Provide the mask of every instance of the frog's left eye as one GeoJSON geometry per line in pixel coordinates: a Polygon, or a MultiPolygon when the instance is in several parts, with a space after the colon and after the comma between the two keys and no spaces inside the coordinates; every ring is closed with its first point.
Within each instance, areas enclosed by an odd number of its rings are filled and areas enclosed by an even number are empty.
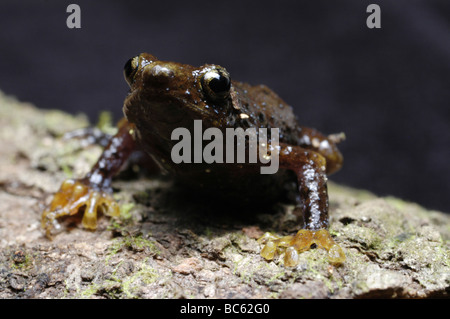
{"type": "Polygon", "coordinates": [[[208,70],[201,79],[201,82],[203,90],[209,99],[213,100],[224,99],[229,96],[230,89],[231,85],[231,79],[229,73],[225,69],[220,67],[216,67],[216,68],[208,70]]]}
{"type": "Polygon", "coordinates": [[[134,75],[135,75],[139,65],[139,56],[135,56],[127,61],[124,67],[124,75],[125,79],[131,88],[131,86],[134,81],[134,75]]]}

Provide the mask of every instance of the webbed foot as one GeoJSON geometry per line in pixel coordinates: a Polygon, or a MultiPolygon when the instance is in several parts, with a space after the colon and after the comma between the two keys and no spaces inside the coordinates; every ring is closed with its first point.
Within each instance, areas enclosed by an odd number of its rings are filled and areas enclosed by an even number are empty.
{"type": "Polygon", "coordinates": [[[269,233],[265,233],[258,241],[260,243],[265,244],[261,252],[261,256],[268,260],[272,260],[276,255],[284,252],[284,265],[291,267],[296,266],[298,262],[299,253],[310,249],[311,245],[315,244],[320,248],[327,250],[330,263],[335,264],[340,264],[344,262],[346,258],[342,248],[332,239],[330,234],[326,229],[322,229],[315,231],[302,229],[294,236],[289,236],[279,237],[269,233]]]}
{"type": "Polygon", "coordinates": [[[50,205],[44,211],[42,215],[41,224],[45,231],[47,237],[52,238],[52,231],[59,229],[60,227],[57,219],[64,216],[68,216],[77,214],[84,207],[82,222],[83,227],[93,230],[97,228],[97,213],[100,211],[106,215],[113,216],[119,216],[120,212],[118,204],[109,193],[102,190],[92,188],[81,180],[69,179],[63,182],[59,190],[55,195],[50,205]]]}

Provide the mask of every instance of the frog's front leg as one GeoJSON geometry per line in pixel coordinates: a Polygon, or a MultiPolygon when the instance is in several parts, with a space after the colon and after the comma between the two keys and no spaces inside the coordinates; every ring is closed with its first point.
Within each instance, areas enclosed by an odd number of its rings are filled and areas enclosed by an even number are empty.
{"type": "Polygon", "coordinates": [[[296,173],[298,180],[298,184],[301,202],[301,207],[304,223],[304,229],[302,229],[294,236],[277,237],[267,232],[259,241],[265,244],[261,252],[262,256],[269,260],[273,259],[277,253],[285,253],[284,260],[285,266],[295,266],[298,262],[298,254],[309,249],[312,244],[316,244],[319,248],[323,248],[328,251],[328,256],[331,263],[342,263],[345,259],[345,255],[339,245],[335,243],[327,229],[329,225],[328,212],[328,203],[326,167],[326,162],[325,157],[314,151],[302,148],[298,146],[280,145],[279,162],[281,168],[292,170],[296,173]]]}
{"type": "Polygon", "coordinates": [[[83,179],[69,179],[63,182],[59,190],[55,195],[51,203],[43,212],[41,222],[47,237],[51,238],[52,231],[60,228],[57,218],[77,214],[80,210],[84,209],[82,224],[87,229],[96,229],[97,225],[97,213],[100,211],[105,214],[111,216],[118,216],[120,213],[118,205],[112,197],[112,192],[111,183],[112,179],[119,171],[130,155],[135,150],[134,129],[134,125],[123,119],[119,124],[119,130],[111,139],[97,162],[88,174],[83,179]]]}

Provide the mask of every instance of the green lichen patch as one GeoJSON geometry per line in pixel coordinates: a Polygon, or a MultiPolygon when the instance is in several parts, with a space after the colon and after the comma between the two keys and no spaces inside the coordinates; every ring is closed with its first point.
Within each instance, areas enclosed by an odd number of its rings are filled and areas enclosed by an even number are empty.
{"type": "Polygon", "coordinates": [[[152,255],[156,255],[160,253],[158,248],[154,241],[145,238],[141,235],[136,236],[127,236],[114,239],[112,243],[107,250],[109,251],[106,258],[106,263],[115,255],[122,250],[127,249],[138,252],[142,252],[144,251],[148,254],[152,255]]]}
{"type": "Polygon", "coordinates": [[[81,298],[91,298],[94,296],[106,296],[109,298],[138,298],[140,291],[144,287],[153,283],[157,280],[158,276],[157,270],[148,265],[145,258],[136,270],[128,274],[119,274],[116,267],[112,273],[106,278],[97,282],[93,282],[81,289],[78,289],[77,295],[81,298]]]}
{"type": "Polygon", "coordinates": [[[382,237],[373,230],[367,227],[362,227],[354,224],[350,224],[345,226],[340,232],[347,240],[360,246],[361,248],[366,250],[371,249],[373,250],[379,248],[382,242],[382,237]]]}
{"type": "Polygon", "coordinates": [[[10,267],[13,269],[19,269],[24,270],[32,266],[33,261],[33,257],[31,253],[26,250],[22,249],[15,249],[10,252],[10,267]]]}
{"type": "Polygon", "coordinates": [[[138,298],[137,293],[142,286],[150,285],[156,281],[158,277],[158,274],[156,270],[148,265],[145,262],[140,265],[140,269],[132,275],[127,277],[123,282],[123,291],[127,298],[138,298]]]}

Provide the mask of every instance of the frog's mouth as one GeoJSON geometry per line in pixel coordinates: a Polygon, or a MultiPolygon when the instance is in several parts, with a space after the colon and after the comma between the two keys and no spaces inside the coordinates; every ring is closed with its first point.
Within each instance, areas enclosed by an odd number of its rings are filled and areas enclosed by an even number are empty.
{"type": "Polygon", "coordinates": [[[177,104],[169,100],[162,102],[150,101],[146,106],[148,114],[151,118],[150,121],[154,124],[158,124],[154,122],[157,122],[166,125],[174,126],[178,126],[182,125],[183,121],[187,115],[184,109],[177,104]]]}

